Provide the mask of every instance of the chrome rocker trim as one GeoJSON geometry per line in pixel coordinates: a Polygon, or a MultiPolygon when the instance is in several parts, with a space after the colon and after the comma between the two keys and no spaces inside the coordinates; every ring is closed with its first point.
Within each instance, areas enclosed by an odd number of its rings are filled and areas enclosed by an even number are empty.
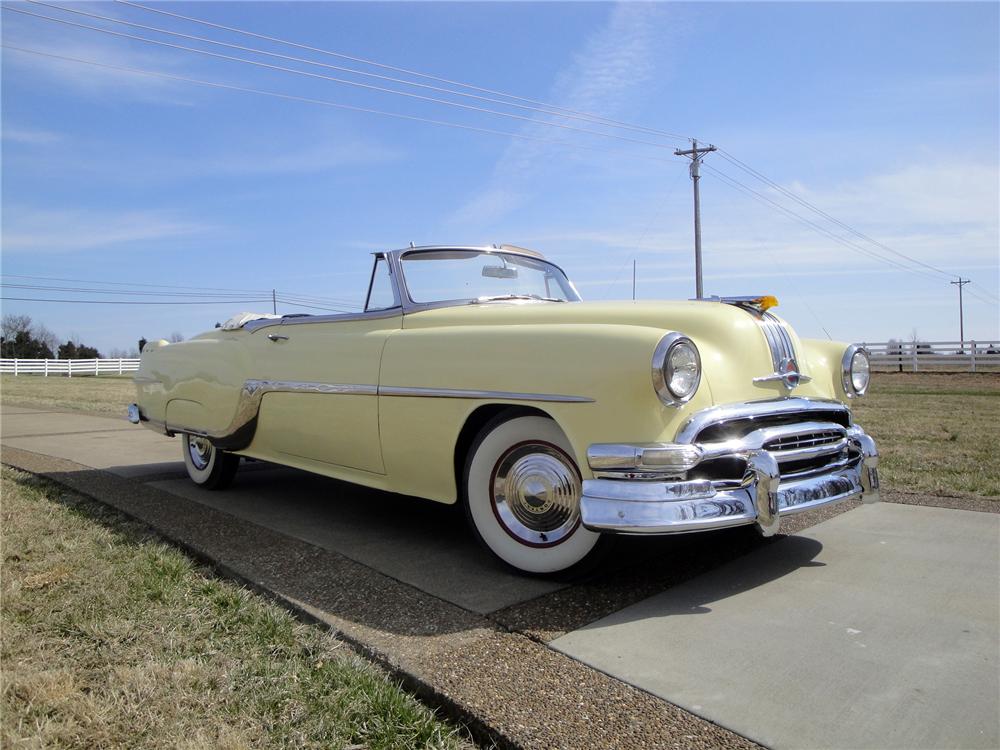
{"type": "Polygon", "coordinates": [[[210,431],[148,418],[136,404],[130,404],[127,413],[129,421],[169,436],[180,432],[207,438],[217,447],[226,450],[239,450],[247,447],[253,438],[263,396],[269,393],[312,393],[316,394],[490,400],[568,403],[593,403],[593,398],[560,394],[528,393],[484,390],[383,386],[363,384],[338,384],[311,382],[264,380],[246,380],[241,388],[235,413],[229,425],[221,431],[210,431]]]}
{"type": "MultiPolygon", "coordinates": [[[[587,459],[596,478],[584,481],[581,502],[582,525],[594,531],[627,534],[660,534],[696,532],[754,524],[765,537],[778,533],[782,516],[861,497],[869,504],[879,500],[878,453],[875,441],[859,427],[811,421],[792,425],[760,428],[743,437],[720,443],[679,442],[671,444],[591,445],[587,459]],[[686,473],[704,460],[730,455],[746,460],[746,473],[738,484],[732,480],[684,479],[686,473]],[[765,450],[762,445],[786,435],[814,430],[839,431],[843,437],[821,447],[784,450],[765,450]],[[847,446],[853,450],[853,459],[831,463],[817,475],[781,475],[780,463],[842,451],[847,446]]],[[[757,402],[706,410],[744,417],[750,412],[764,415],[757,402]]],[[[802,404],[789,404],[766,413],[779,414],[801,410],[802,404]]],[[[703,426],[716,422],[704,412],[692,419],[703,426]]],[[[693,434],[685,427],[680,436],[693,434]]]]}

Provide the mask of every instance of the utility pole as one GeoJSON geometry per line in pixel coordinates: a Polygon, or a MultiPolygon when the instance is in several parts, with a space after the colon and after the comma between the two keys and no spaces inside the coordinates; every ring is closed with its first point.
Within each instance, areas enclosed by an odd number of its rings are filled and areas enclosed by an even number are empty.
{"type": "Polygon", "coordinates": [[[959,276],[958,281],[949,282],[953,285],[957,285],[959,293],[960,313],[960,353],[964,354],[964,314],[962,289],[964,285],[970,283],[970,281],[959,276]]]}
{"type": "Polygon", "coordinates": [[[702,256],[701,245],[700,197],[699,185],[700,175],[700,166],[705,154],[718,150],[713,144],[699,149],[697,140],[692,139],[692,148],[687,150],[675,150],[675,155],[686,156],[691,159],[690,174],[693,183],[694,201],[695,260],[696,290],[696,299],[703,299],[703,289],[702,256]]]}
{"type": "Polygon", "coordinates": [[[276,314],[276,290],[272,288],[272,300],[273,314],[277,315],[276,314]]]}

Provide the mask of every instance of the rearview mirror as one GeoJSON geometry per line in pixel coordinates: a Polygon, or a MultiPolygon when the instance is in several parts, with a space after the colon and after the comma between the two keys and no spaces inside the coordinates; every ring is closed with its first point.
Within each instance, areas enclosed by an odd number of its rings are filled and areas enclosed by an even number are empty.
{"type": "Polygon", "coordinates": [[[505,266],[487,266],[482,267],[482,276],[487,278],[508,279],[515,279],[519,276],[516,268],[505,266]]]}

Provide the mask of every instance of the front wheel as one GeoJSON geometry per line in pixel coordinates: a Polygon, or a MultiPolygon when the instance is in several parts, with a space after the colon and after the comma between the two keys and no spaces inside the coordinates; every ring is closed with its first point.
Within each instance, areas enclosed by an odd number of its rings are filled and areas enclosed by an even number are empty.
{"type": "Polygon", "coordinates": [[[189,476],[194,483],[206,489],[215,490],[225,489],[232,481],[239,466],[239,456],[221,450],[212,445],[207,438],[185,434],[182,438],[183,458],[189,476]]]}
{"type": "Polygon", "coordinates": [[[520,571],[537,574],[581,572],[596,560],[603,536],[582,527],[580,519],[581,478],[568,441],[556,423],[547,417],[500,415],[485,426],[475,440],[468,456],[464,474],[463,501],[468,520],[480,542],[505,563],[520,571]]]}

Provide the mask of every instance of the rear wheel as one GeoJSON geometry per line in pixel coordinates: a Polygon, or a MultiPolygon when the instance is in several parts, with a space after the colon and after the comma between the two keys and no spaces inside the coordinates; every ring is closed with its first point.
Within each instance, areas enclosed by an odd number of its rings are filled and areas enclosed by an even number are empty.
{"type": "Polygon", "coordinates": [[[578,573],[590,567],[603,547],[601,535],[583,528],[580,521],[581,477],[568,441],[554,420],[540,416],[519,416],[509,414],[498,416],[484,427],[474,442],[466,462],[463,486],[463,501],[468,520],[480,542],[502,561],[520,571],[537,574],[578,573]]]}
{"type": "Polygon", "coordinates": [[[192,481],[199,486],[212,490],[225,489],[232,481],[239,466],[239,456],[221,450],[212,445],[208,438],[184,434],[182,440],[183,456],[186,469],[192,481]]]}

